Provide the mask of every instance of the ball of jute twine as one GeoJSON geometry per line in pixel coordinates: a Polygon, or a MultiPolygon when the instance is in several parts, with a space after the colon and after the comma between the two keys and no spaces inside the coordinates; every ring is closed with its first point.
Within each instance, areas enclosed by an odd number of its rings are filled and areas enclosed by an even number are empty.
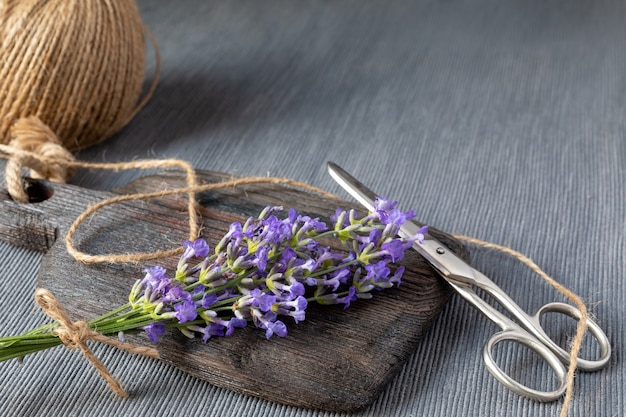
{"type": "Polygon", "coordinates": [[[11,128],[18,119],[35,115],[52,130],[65,150],[74,151],[87,147],[106,139],[123,127],[136,113],[144,79],[146,53],[144,39],[145,28],[134,0],[0,0],[0,114],[0,144],[7,144],[12,140],[11,128]]]}
{"type": "MultiPolygon", "coordinates": [[[[27,150],[18,150],[12,147],[0,145],[0,157],[10,160],[17,159],[39,166],[53,165],[69,169],[84,168],[113,170],[167,168],[176,168],[184,171],[186,175],[186,187],[160,191],[116,196],[90,205],[71,225],[65,237],[66,249],[76,260],[85,263],[120,262],[135,262],[153,259],[160,259],[182,253],[182,248],[146,253],[134,253],[99,255],[91,255],[80,251],[76,248],[73,238],[79,226],[90,216],[103,207],[123,201],[142,200],[177,194],[188,194],[189,237],[191,241],[199,236],[198,217],[195,207],[195,193],[223,188],[230,188],[243,185],[269,183],[278,184],[300,188],[332,198],[338,197],[305,183],[283,178],[261,177],[245,177],[219,183],[197,184],[195,172],[189,163],[178,159],[155,160],[143,160],[119,163],[91,163],[43,156],[27,150]]],[[[581,311],[574,339],[571,344],[567,377],[567,387],[560,415],[566,417],[573,397],[574,381],[577,360],[587,329],[588,311],[584,302],[577,294],[564,286],[548,275],[533,261],[521,253],[508,247],[487,242],[475,238],[459,235],[452,235],[457,239],[466,243],[501,252],[516,259],[529,268],[573,303],[581,311]]],[[[60,325],[60,334],[70,334],[62,340],[70,347],[78,346],[108,382],[112,389],[120,395],[125,396],[124,390],[118,391],[115,383],[108,381],[112,378],[104,366],[99,366],[81,346],[77,341],[92,340],[102,341],[105,337],[85,328],[83,324],[72,323],[69,319],[61,321],[57,316],[51,315],[60,325]]],[[[119,347],[132,352],[158,357],[158,351],[130,345],[119,347]]],[[[51,295],[46,298],[48,306],[58,304],[51,295]]],[[[46,311],[55,310],[55,308],[42,308],[46,311]]]]}
{"type": "MultiPolygon", "coordinates": [[[[10,146],[19,151],[29,151],[52,159],[73,160],[72,152],[98,143],[108,138],[125,126],[150,99],[156,87],[160,68],[160,56],[154,37],[143,24],[135,0],[0,0],[0,111],[0,144],[10,146]],[[156,63],[155,73],[151,84],[144,96],[140,98],[144,80],[146,52],[144,36],[148,37],[154,48],[156,63]]],[[[25,165],[31,168],[30,176],[65,183],[71,176],[74,170],[61,165],[39,164],[33,159],[26,161],[19,158],[12,158],[6,179],[8,191],[13,199],[20,202],[28,202],[21,178],[21,170],[25,165]]]]}

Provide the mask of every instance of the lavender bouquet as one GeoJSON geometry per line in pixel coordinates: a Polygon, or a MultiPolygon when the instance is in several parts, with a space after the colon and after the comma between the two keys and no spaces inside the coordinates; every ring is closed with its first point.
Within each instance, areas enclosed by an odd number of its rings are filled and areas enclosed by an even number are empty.
{"type": "MultiPolygon", "coordinates": [[[[300,215],[292,208],[282,220],[276,216],[283,208],[268,207],[256,218],[249,218],[244,224],[232,223],[228,232],[215,247],[212,254],[207,242],[201,239],[183,242],[184,251],[172,278],[163,267],[155,266],[144,270],[145,277],[137,281],[130,291],[128,303],[87,323],[91,330],[103,335],[124,338],[124,334],[144,331],[155,344],[168,328],[175,328],[190,338],[199,337],[206,343],[211,337],[229,336],[237,329],[251,324],[265,331],[266,338],[287,336],[287,326],[283,320],[292,320],[296,323],[305,320],[307,306],[312,302],[323,304],[341,304],[346,308],[357,299],[370,299],[374,292],[399,285],[405,267],[392,265],[403,259],[404,253],[414,242],[422,240],[426,230],[422,229],[418,235],[407,238],[396,237],[399,227],[414,216],[414,211],[403,212],[397,208],[397,203],[378,197],[374,211],[361,219],[354,210],[347,211],[337,210],[331,218],[332,229],[318,219],[300,215]],[[325,239],[335,239],[341,242],[346,251],[336,252],[320,243],[325,239]]],[[[51,323],[17,336],[0,338],[0,361],[17,358],[62,344],[59,335],[59,323],[51,323]]]]}

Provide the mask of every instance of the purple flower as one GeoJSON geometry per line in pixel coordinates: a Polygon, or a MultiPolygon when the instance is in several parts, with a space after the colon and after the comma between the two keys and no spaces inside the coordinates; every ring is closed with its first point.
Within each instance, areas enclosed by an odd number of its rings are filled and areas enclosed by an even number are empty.
{"type": "Polygon", "coordinates": [[[286,284],[282,282],[277,282],[277,279],[281,279],[282,275],[278,274],[271,279],[266,279],[266,284],[271,291],[278,296],[282,298],[286,296],[290,299],[293,299],[304,294],[305,292],[305,288],[303,284],[297,280],[291,279],[290,284],[286,284]]]}
{"type": "Polygon", "coordinates": [[[261,311],[266,312],[270,311],[272,306],[276,301],[276,296],[274,295],[263,293],[260,289],[256,288],[250,292],[250,295],[253,299],[252,306],[260,309],[261,311]]]}
{"type": "Polygon", "coordinates": [[[223,321],[223,325],[224,324],[226,329],[225,334],[225,336],[229,336],[233,333],[236,328],[243,328],[247,326],[247,320],[234,317],[227,321],[223,321]]]}
{"type": "Polygon", "coordinates": [[[417,233],[416,240],[421,244],[425,243],[424,242],[425,237],[428,233],[428,227],[427,225],[423,225],[418,231],[418,235],[417,233]]]}
{"type": "Polygon", "coordinates": [[[256,264],[259,271],[265,271],[267,266],[268,254],[269,250],[267,246],[261,246],[256,252],[256,264]]]}
{"type": "Polygon", "coordinates": [[[350,306],[351,302],[355,301],[358,299],[356,287],[352,286],[348,289],[348,294],[345,296],[336,298],[336,302],[342,304],[344,304],[344,309],[346,309],[350,306]]]}
{"type": "Polygon", "coordinates": [[[233,222],[229,227],[229,231],[225,236],[225,238],[229,239],[231,238],[238,239],[243,237],[242,227],[241,223],[237,222],[233,222]]]}
{"type": "Polygon", "coordinates": [[[187,260],[193,257],[197,257],[202,258],[207,256],[209,252],[209,247],[207,243],[204,239],[198,239],[192,242],[188,240],[181,243],[185,251],[181,257],[187,260]]]}
{"type": "Polygon", "coordinates": [[[406,212],[402,212],[401,210],[395,209],[390,211],[388,215],[388,224],[394,224],[400,226],[406,222],[406,221],[410,220],[415,217],[415,210],[410,210],[406,212]]]}
{"type": "Polygon", "coordinates": [[[389,201],[386,197],[376,197],[374,203],[374,208],[378,211],[388,212],[388,211],[392,210],[397,206],[397,202],[393,201],[389,201]]]}
{"type": "Polygon", "coordinates": [[[191,300],[188,300],[181,302],[174,305],[175,315],[178,320],[180,324],[190,321],[195,320],[197,316],[196,307],[195,303],[191,300]]]}
{"type": "Polygon", "coordinates": [[[165,303],[170,303],[174,304],[183,301],[189,301],[192,299],[192,295],[178,286],[172,286],[169,290],[165,295],[161,301],[165,303]]]}
{"type": "Polygon", "coordinates": [[[166,278],[166,271],[163,267],[159,266],[153,266],[155,267],[148,268],[143,270],[144,273],[146,273],[145,277],[143,281],[146,282],[154,281],[158,281],[164,278],[166,278]]]}
{"type": "Polygon", "coordinates": [[[299,296],[293,300],[287,301],[280,301],[277,305],[276,313],[280,315],[285,315],[292,316],[296,323],[305,320],[305,311],[307,307],[308,303],[307,299],[301,296],[299,296]]]}
{"type": "Polygon", "coordinates": [[[217,300],[217,296],[214,292],[209,294],[204,294],[201,300],[200,304],[202,308],[207,309],[213,305],[217,300]]]}
{"type": "MultiPolygon", "coordinates": [[[[209,245],[202,239],[182,242],[184,250],[174,279],[167,278],[165,269],[158,267],[145,269],[146,277],[135,284],[129,297],[134,308],[144,308],[143,314],[158,315],[180,329],[187,336],[200,335],[206,343],[212,336],[228,336],[251,321],[256,327],[264,330],[267,340],[274,335],[287,336],[287,328],[281,316],[291,316],[296,323],[305,320],[308,303],[305,286],[311,287],[309,297],[321,304],[341,304],[347,309],[354,301],[371,297],[370,291],[388,288],[400,283],[404,267],[391,268],[390,263],[402,260],[413,241],[421,241],[428,230],[422,227],[417,235],[406,240],[394,238],[400,225],[414,216],[414,211],[404,212],[398,209],[398,203],[377,197],[374,211],[363,218],[358,218],[354,210],[347,211],[337,210],[331,218],[334,223],[333,235],[344,245],[345,252],[335,252],[319,242],[319,233],[328,231],[326,224],[317,218],[301,215],[294,209],[290,209],[286,218],[280,219],[275,214],[281,207],[268,207],[256,218],[251,217],[243,224],[234,222],[216,247],[214,256],[209,257],[209,245]],[[200,264],[190,267],[187,263],[193,257],[202,259],[200,264]]],[[[156,342],[166,329],[165,321],[144,327],[150,340],[156,342]]]]}
{"type": "Polygon", "coordinates": [[[148,337],[151,342],[156,344],[161,336],[165,335],[166,329],[165,324],[161,322],[154,322],[141,328],[146,331],[148,337]]]}
{"type": "Polygon", "coordinates": [[[281,255],[280,264],[284,265],[285,267],[290,264],[292,260],[296,260],[297,256],[296,252],[290,248],[285,248],[282,253],[281,255]]]}
{"type": "Polygon", "coordinates": [[[305,271],[311,272],[316,268],[317,264],[316,259],[310,258],[305,260],[300,258],[295,258],[291,270],[291,274],[295,276],[302,276],[305,271]]]}
{"type": "Polygon", "coordinates": [[[279,220],[275,216],[271,216],[262,222],[262,230],[259,236],[259,240],[264,240],[271,244],[278,244],[290,239],[291,235],[291,228],[289,224],[279,220]]]}
{"type": "Polygon", "coordinates": [[[143,270],[146,274],[144,278],[141,282],[142,285],[148,288],[152,291],[160,291],[164,290],[167,286],[171,284],[170,280],[166,275],[166,270],[160,266],[156,266],[143,270]]]}
{"type": "Polygon", "coordinates": [[[205,328],[203,328],[201,332],[203,336],[203,343],[207,343],[212,336],[224,336],[224,326],[218,323],[213,322],[208,324],[205,328]]]}
{"type": "Polygon", "coordinates": [[[213,336],[231,336],[234,332],[236,328],[242,328],[247,326],[247,322],[245,319],[241,319],[233,317],[229,320],[224,320],[219,318],[213,319],[216,320],[207,325],[202,331],[203,337],[203,341],[206,343],[213,336]]]}
{"type": "Polygon", "coordinates": [[[378,263],[365,265],[365,268],[367,272],[367,278],[373,279],[375,283],[378,282],[383,281],[389,276],[390,272],[389,268],[387,266],[387,262],[383,261],[379,261],[378,263]]]}
{"type": "Polygon", "coordinates": [[[271,337],[271,336],[275,334],[281,337],[285,337],[287,334],[287,328],[285,324],[281,321],[279,320],[274,321],[276,322],[271,322],[267,323],[265,336],[268,341],[271,337]]]}
{"type": "Polygon", "coordinates": [[[390,256],[392,261],[395,262],[401,261],[404,257],[406,250],[412,246],[412,244],[410,241],[404,242],[400,239],[394,239],[382,244],[381,248],[386,254],[390,256]]]}
{"type": "Polygon", "coordinates": [[[155,266],[144,270],[146,274],[140,285],[143,289],[143,293],[145,296],[147,301],[151,302],[155,302],[162,297],[167,292],[168,292],[172,285],[172,280],[165,275],[165,269],[159,266],[155,266]]]}
{"type": "Polygon", "coordinates": [[[290,286],[286,286],[285,289],[288,289],[288,291],[291,297],[295,297],[304,295],[305,291],[304,285],[298,281],[293,281],[290,286]]]}
{"type": "Polygon", "coordinates": [[[379,228],[375,228],[371,230],[367,240],[367,243],[373,243],[377,246],[382,236],[382,232],[379,228]]]}
{"type": "Polygon", "coordinates": [[[398,287],[401,283],[401,278],[404,272],[405,268],[404,266],[399,266],[396,270],[393,276],[388,279],[388,283],[389,282],[393,284],[395,283],[398,287]]]}
{"type": "Polygon", "coordinates": [[[312,218],[308,216],[301,216],[303,215],[297,217],[296,221],[302,223],[300,227],[299,235],[311,231],[316,232],[316,233],[325,231],[328,229],[326,224],[317,218],[312,218]]]}
{"type": "Polygon", "coordinates": [[[380,219],[381,223],[387,225],[391,224],[400,226],[407,221],[415,217],[415,212],[411,210],[404,212],[397,208],[397,202],[391,202],[387,199],[383,197],[377,197],[374,204],[375,209],[380,219]]]}
{"type": "Polygon", "coordinates": [[[284,314],[293,317],[296,324],[300,322],[305,320],[306,314],[305,310],[303,309],[301,310],[296,310],[290,311],[284,314]]]}
{"type": "Polygon", "coordinates": [[[339,286],[346,283],[351,274],[351,270],[347,267],[335,271],[330,274],[329,278],[326,279],[324,283],[325,286],[332,287],[333,292],[338,290],[339,286]]]}

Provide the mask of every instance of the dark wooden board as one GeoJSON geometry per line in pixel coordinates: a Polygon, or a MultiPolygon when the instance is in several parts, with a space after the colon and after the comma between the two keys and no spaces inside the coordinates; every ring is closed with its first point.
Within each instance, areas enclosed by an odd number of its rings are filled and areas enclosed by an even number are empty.
{"type": "MultiPolygon", "coordinates": [[[[220,387],[294,406],[337,411],[354,411],[370,404],[400,369],[449,298],[451,291],[420,256],[411,251],[403,263],[407,269],[401,287],[377,293],[372,300],[355,302],[347,311],[338,306],[310,306],[305,321],[297,325],[290,323],[288,337],[266,340],[263,332],[252,327],[239,330],[231,337],[211,339],[209,343],[188,339],[173,331],[156,346],[163,361],[220,387]]],[[[46,252],[40,270],[39,285],[51,290],[76,319],[90,319],[126,302],[128,293],[134,281],[142,276],[141,270],[156,263],[174,271],[177,259],[141,264],[109,264],[87,265],[76,262],[66,251],[62,239],[71,223],[89,204],[110,197],[111,193],[89,190],[65,184],[38,183],[40,189],[53,191],[51,198],[35,204],[23,205],[10,200],[5,191],[0,194],[0,239],[46,252]]],[[[79,249],[91,254],[119,253],[173,248],[187,238],[186,196],[180,195],[153,200],[123,203],[104,208],[81,226],[75,240],[79,249]]],[[[267,205],[293,207],[308,215],[325,219],[338,207],[359,209],[356,204],[325,198],[292,188],[275,185],[251,185],[197,194],[204,236],[213,246],[228,229],[230,223],[256,215],[267,205]]],[[[184,186],[180,173],[166,173],[140,179],[120,189],[118,193],[142,192],[184,186]]],[[[431,228],[431,233],[468,260],[468,254],[462,244],[448,235],[431,228]]],[[[233,178],[224,174],[200,171],[200,182],[220,182],[233,178]]],[[[143,335],[131,336],[133,343],[152,346],[143,335]]]]}

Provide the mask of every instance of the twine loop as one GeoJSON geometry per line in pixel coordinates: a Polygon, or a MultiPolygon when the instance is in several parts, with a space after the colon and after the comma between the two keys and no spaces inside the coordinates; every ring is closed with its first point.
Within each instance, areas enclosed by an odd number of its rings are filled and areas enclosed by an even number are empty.
{"type": "Polygon", "coordinates": [[[38,289],[35,294],[35,301],[47,315],[55,320],[59,325],[55,332],[63,344],[70,349],[80,349],[83,354],[105,380],[111,389],[118,395],[124,398],[128,397],[128,393],[123,388],[120,382],[111,375],[105,365],[100,361],[86,344],[86,340],[93,339],[93,332],[84,321],[72,322],[69,316],[64,308],[48,290],[42,289],[38,289]]]}
{"type": "Polygon", "coordinates": [[[157,358],[159,355],[156,349],[148,348],[139,346],[129,343],[124,343],[107,337],[92,330],[85,321],[79,321],[73,322],[65,309],[58,301],[51,292],[45,289],[40,288],[35,291],[35,300],[45,314],[57,322],[59,326],[54,331],[65,346],[72,350],[79,349],[86,359],[91,363],[101,376],[107,383],[111,390],[121,397],[126,398],[130,395],[124,389],[119,381],[113,377],[106,367],[96,356],[86,343],[89,340],[101,342],[134,353],[157,358]]]}
{"type": "Polygon", "coordinates": [[[65,182],[75,173],[71,163],[75,161],[74,156],[65,148],[52,130],[36,116],[17,119],[11,129],[11,140],[8,146],[15,150],[7,164],[5,175],[8,192],[13,200],[24,203],[29,201],[22,177],[22,169],[30,168],[30,177],[37,179],[44,179],[56,182],[65,182]]]}

